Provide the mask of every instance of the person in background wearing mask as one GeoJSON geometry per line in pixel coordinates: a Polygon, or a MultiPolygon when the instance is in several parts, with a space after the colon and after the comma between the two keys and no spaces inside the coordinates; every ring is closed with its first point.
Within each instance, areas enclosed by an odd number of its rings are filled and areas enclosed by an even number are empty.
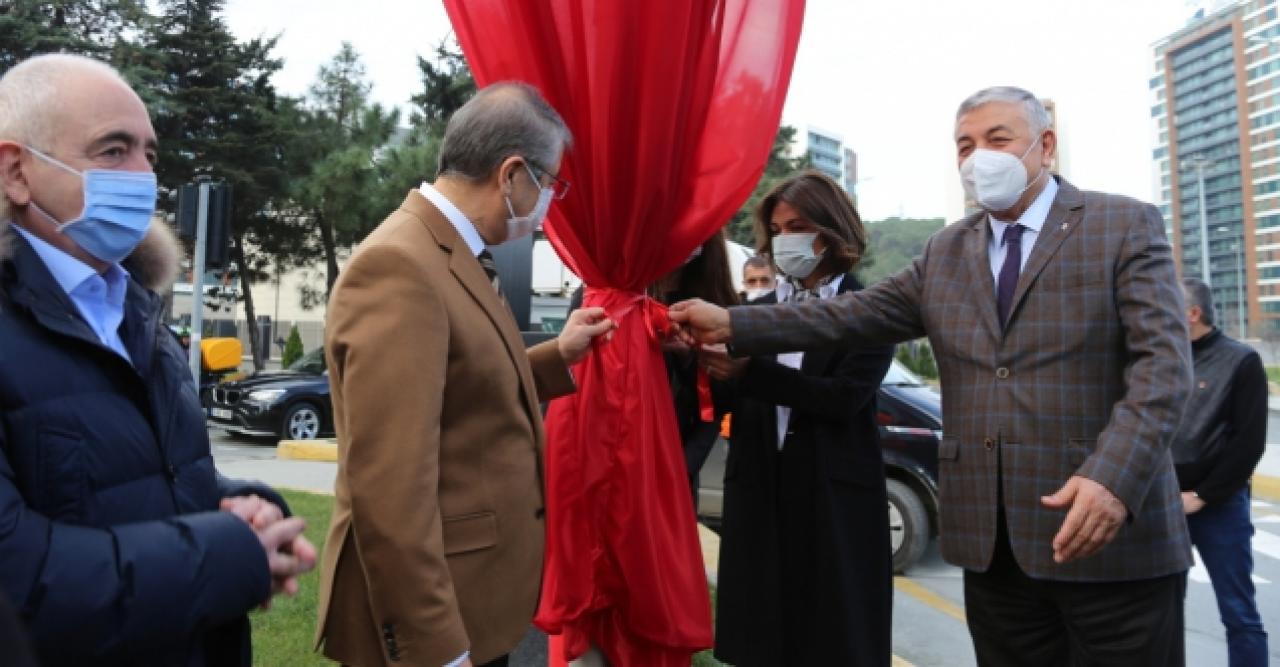
{"type": "MultiPolygon", "coordinates": [[[[725,479],[717,603],[716,657],[736,666],[809,665],[886,666],[891,660],[892,564],[885,481],[876,421],[876,391],[892,360],[892,346],[858,346],[844,344],[814,351],[731,359],[720,345],[704,349],[701,356],[713,378],[730,382],[734,418],[725,479]]],[[[868,238],[851,200],[835,182],[820,172],[809,171],[783,181],[762,199],[754,217],[759,256],[773,256],[781,275],[776,292],[762,296],[755,304],[795,303],[828,299],[862,289],[852,272],[865,251],[868,238]]]]}
{"type": "Polygon", "coordinates": [[[249,610],[269,604],[274,592],[297,593],[297,576],[315,566],[316,550],[301,534],[304,525],[270,487],[223,478],[214,468],[204,416],[185,355],[163,321],[163,298],[178,273],[181,251],[170,230],[155,219],[157,139],[142,101],[112,67],[86,57],[59,54],[33,57],[9,69],[0,80],[0,526],[0,597],[9,600],[28,626],[41,665],[251,665],[249,610]]]}
{"type": "Polygon", "coordinates": [[[747,259],[742,268],[742,283],[745,291],[742,295],[744,303],[754,301],[774,291],[777,280],[775,270],[770,256],[764,253],[759,253],[747,259]]]}
{"type": "Polygon", "coordinates": [[[1191,387],[1191,362],[1183,300],[1161,214],[1155,207],[1120,196],[1079,190],[1049,172],[1057,145],[1048,114],[1037,97],[1020,88],[998,87],[980,91],[964,101],[957,111],[954,137],[959,172],[968,194],[984,209],[937,232],[909,268],[861,292],[770,308],[725,308],[694,302],[674,306],[671,317],[702,344],[729,343],[738,355],[818,349],[834,344],[879,345],[928,336],[940,364],[945,433],[939,444],[940,534],[943,557],[964,569],[965,609],[979,665],[1183,665],[1183,593],[1192,558],[1182,500],[1168,448],[1191,387]]]}
{"type": "Polygon", "coordinates": [[[346,665],[361,666],[400,662],[415,665],[503,665],[530,625],[540,592],[544,538],[543,457],[544,439],[539,403],[575,390],[570,367],[585,357],[593,340],[614,328],[600,308],[579,309],[568,320],[560,337],[527,350],[502,294],[492,256],[485,248],[532,233],[569,184],[556,176],[571,136],[562,119],[532,87],[517,82],[488,86],[451,116],[442,139],[437,180],[410,192],[402,204],[358,246],[336,285],[329,303],[325,342],[339,451],[333,520],[324,553],[317,636],[325,655],[346,665]]]}
{"type": "MultiPolygon", "coordinates": [[[[677,337],[664,341],[663,350],[677,423],[681,437],[695,513],[698,505],[699,474],[719,435],[720,423],[726,411],[723,389],[718,382],[710,382],[714,416],[712,421],[703,421],[697,385],[698,368],[696,352],[677,337]]],[[[722,306],[737,305],[739,300],[732,283],[725,237],[721,229],[691,253],[684,264],[661,279],[649,291],[655,299],[667,305],[691,298],[699,298],[722,306]]]]}
{"type": "Polygon", "coordinates": [[[1229,338],[1214,325],[1212,292],[1203,281],[1187,277],[1183,282],[1194,365],[1193,397],[1189,401],[1171,446],[1191,538],[1210,577],[1227,637],[1229,664],[1233,667],[1265,666],[1268,662],[1267,637],[1255,601],[1251,539],[1255,530],[1251,521],[1249,481],[1265,450],[1268,413],[1267,375],[1258,353],[1249,346],[1229,338]]]}

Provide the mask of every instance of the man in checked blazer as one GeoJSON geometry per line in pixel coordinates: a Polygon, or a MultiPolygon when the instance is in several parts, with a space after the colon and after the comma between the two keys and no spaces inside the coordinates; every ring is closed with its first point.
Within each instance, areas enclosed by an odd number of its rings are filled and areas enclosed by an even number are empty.
{"type": "Polygon", "coordinates": [[[960,171],[969,195],[985,209],[935,233],[911,267],[861,292],[796,305],[723,309],[700,302],[679,303],[671,316],[705,346],[704,355],[748,355],[810,349],[845,340],[877,345],[929,336],[941,371],[945,433],[940,444],[941,544],[945,559],[965,569],[966,612],[980,665],[1182,665],[1184,574],[1193,561],[1169,446],[1192,382],[1182,297],[1161,216],[1154,207],[1121,196],[1083,191],[1048,173],[1057,143],[1045,109],[1035,96],[1018,88],[993,88],[978,92],[959,107],[955,136],[960,171]]]}

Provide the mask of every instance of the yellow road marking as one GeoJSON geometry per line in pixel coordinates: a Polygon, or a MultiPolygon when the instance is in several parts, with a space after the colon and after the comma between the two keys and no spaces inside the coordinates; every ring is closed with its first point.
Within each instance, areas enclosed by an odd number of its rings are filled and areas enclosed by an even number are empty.
{"type": "Polygon", "coordinates": [[[895,577],[894,584],[896,589],[913,597],[929,606],[934,608],[946,614],[963,623],[967,621],[963,609],[946,599],[927,589],[915,582],[903,577],[895,577]]]}
{"type": "Polygon", "coordinates": [[[333,440],[281,440],[277,447],[277,459],[331,462],[337,462],[337,443],[333,440]]]}
{"type": "Polygon", "coordinates": [[[1280,478],[1259,474],[1255,474],[1252,479],[1252,487],[1253,495],[1257,497],[1275,502],[1280,502],[1280,478]]]}

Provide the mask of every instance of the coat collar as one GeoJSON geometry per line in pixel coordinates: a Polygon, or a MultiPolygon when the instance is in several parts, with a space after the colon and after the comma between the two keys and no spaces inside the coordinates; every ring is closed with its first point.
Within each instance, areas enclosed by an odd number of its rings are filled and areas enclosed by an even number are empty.
{"type": "MultiPolygon", "coordinates": [[[[109,357],[127,364],[120,356],[102,344],[97,335],[81,317],[78,310],[38,254],[25,239],[9,230],[5,230],[8,256],[0,264],[0,286],[17,309],[26,310],[38,325],[56,334],[77,340],[101,350],[109,357]]],[[[122,338],[133,363],[132,368],[144,378],[150,373],[156,337],[156,325],[163,307],[163,299],[131,278],[127,283],[122,338]]]]}
{"type": "MultiPolygon", "coordinates": [[[[151,292],[160,293],[167,292],[178,276],[182,254],[180,244],[171,228],[164,222],[157,219],[152,222],[147,234],[137,248],[121,264],[140,285],[151,292]]],[[[7,220],[0,220],[0,265],[16,258],[19,244],[15,240],[19,235],[10,227],[12,223],[7,220]]]]}

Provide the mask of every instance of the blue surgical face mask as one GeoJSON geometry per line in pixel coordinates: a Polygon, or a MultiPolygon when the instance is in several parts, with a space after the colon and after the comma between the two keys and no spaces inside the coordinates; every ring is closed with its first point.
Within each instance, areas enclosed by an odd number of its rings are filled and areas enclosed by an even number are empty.
{"type": "Polygon", "coordinates": [[[81,177],[83,181],[84,209],[77,218],[64,222],[57,220],[32,201],[31,205],[38,212],[58,225],[58,231],[75,241],[84,251],[103,262],[118,263],[127,257],[141,242],[149,229],[156,205],[157,183],[154,173],[99,169],[92,169],[81,172],[31,147],[27,147],[32,154],[64,170],[81,177]]]}

